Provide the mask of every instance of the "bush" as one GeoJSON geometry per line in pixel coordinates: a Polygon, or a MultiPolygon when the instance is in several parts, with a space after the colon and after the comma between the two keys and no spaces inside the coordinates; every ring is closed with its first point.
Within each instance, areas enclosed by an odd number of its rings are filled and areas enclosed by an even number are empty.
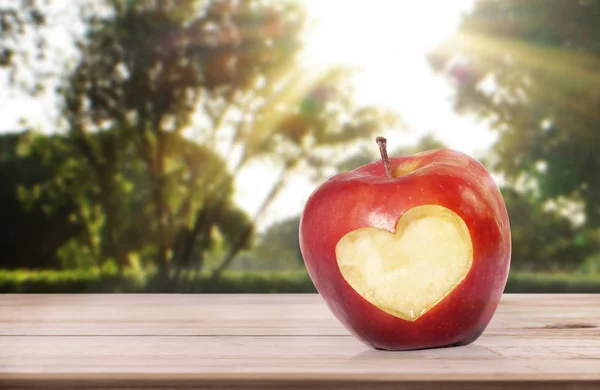
{"type": "Polygon", "coordinates": [[[505,292],[510,293],[600,293],[600,274],[592,274],[584,275],[580,274],[552,273],[512,273],[509,278],[505,292]]]}
{"type": "Polygon", "coordinates": [[[270,272],[254,271],[250,272],[238,271],[226,271],[217,281],[211,281],[209,274],[205,273],[193,278],[189,277],[176,284],[158,277],[129,271],[122,275],[95,270],[85,271],[81,270],[71,271],[9,271],[0,271],[0,293],[156,293],[163,292],[186,293],[312,293],[317,292],[305,271],[284,271],[270,272]]]}
{"type": "MultiPolygon", "coordinates": [[[[121,275],[100,270],[76,271],[0,271],[0,293],[152,293],[165,292],[188,293],[315,293],[316,291],[310,279],[305,271],[231,271],[225,272],[217,281],[210,281],[209,274],[202,274],[196,277],[184,277],[180,283],[174,284],[152,276],[129,271],[121,275]]],[[[600,293],[600,275],[529,273],[511,273],[505,293],[600,293]]]]}

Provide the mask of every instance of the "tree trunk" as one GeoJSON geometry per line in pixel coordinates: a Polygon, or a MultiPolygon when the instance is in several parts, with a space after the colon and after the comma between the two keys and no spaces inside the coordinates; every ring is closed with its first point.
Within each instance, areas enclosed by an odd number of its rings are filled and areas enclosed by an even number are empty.
{"type": "MultiPolygon", "coordinates": [[[[199,238],[202,239],[204,235],[210,234],[210,226],[215,219],[219,217],[225,200],[222,196],[214,207],[211,199],[207,199],[201,209],[197,210],[194,222],[192,229],[186,232],[182,244],[174,258],[175,262],[175,278],[176,284],[180,284],[180,275],[182,267],[185,266],[189,268],[191,256],[195,245],[199,238]]],[[[195,268],[200,269],[202,265],[202,257],[195,268]]]]}
{"type": "Polygon", "coordinates": [[[234,243],[229,251],[222,261],[212,272],[210,277],[209,282],[214,282],[220,277],[224,270],[228,268],[237,255],[241,249],[243,249],[248,239],[251,235],[254,227],[250,226],[242,232],[242,233],[239,237],[234,243]]]}
{"type": "Polygon", "coordinates": [[[220,276],[224,270],[228,268],[237,255],[244,247],[252,233],[255,225],[263,215],[267,208],[280,192],[283,188],[285,184],[285,175],[287,174],[289,167],[286,167],[264,201],[255,215],[252,222],[247,229],[244,230],[233,244],[227,254],[216,268],[212,272],[209,280],[212,282],[216,281],[220,276]]]}
{"type": "Polygon", "coordinates": [[[158,249],[157,264],[161,275],[161,279],[168,279],[170,275],[168,275],[168,266],[167,262],[169,245],[167,234],[168,230],[167,221],[166,208],[163,189],[164,183],[164,139],[162,130],[156,129],[158,133],[157,140],[154,177],[155,181],[154,192],[155,214],[158,224],[157,237],[158,249]]]}
{"type": "Polygon", "coordinates": [[[105,234],[106,242],[106,251],[103,257],[105,258],[110,257],[114,258],[117,264],[119,275],[123,272],[127,261],[125,252],[119,243],[119,226],[117,218],[118,212],[115,208],[112,199],[112,186],[110,176],[107,169],[104,165],[98,174],[101,193],[100,196],[100,203],[105,216],[105,226],[106,230],[105,234]]]}
{"type": "MultiPolygon", "coordinates": [[[[75,145],[89,164],[96,175],[100,189],[100,205],[106,218],[105,223],[106,231],[105,235],[106,239],[106,248],[100,248],[102,258],[113,257],[117,263],[119,274],[122,274],[126,261],[126,254],[120,246],[118,241],[118,222],[116,218],[118,214],[112,201],[113,191],[110,174],[111,169],[106,162],[98,159],[84,132],[80,123],[76,122],[71,123],[75,145]]],[[[114,164],[114,161],[109,162],[114,164]]]]}
{"type": "MultiPolygon", "coordinates": [[[[228,182],[218,182],[215,186],[213,191],[206,195],[203,207],[195,213],[195,216],[192,230],[183,243],[182,248],[177,258],[178,263],[183,264],[189,264],[191,255],[199,233],[203,231],[205,227],[210,225],[221,213],[226,200],[226,194],[222,190],[222,186],[228,182]],[[205,205],[214,204],[213,206],[207,208],[205,205]],[[212,209],[214,213],[209,213],[210,209],[212,209]]],[[[232,171],[232,175],[234,178],[244,165],[245,161],[243,161],[232,171]]],[[[201,267],[201,265],[200,268],[196,267],[199,272],[201,267]]]]}

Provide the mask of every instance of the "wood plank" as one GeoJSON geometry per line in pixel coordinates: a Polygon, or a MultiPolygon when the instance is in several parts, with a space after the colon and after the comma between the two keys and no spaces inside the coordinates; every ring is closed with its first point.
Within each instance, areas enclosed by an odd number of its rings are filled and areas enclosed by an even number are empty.
{"type": "MultiPolygon", "coordinates": [[[[33,295],[4,295],[0,297],[0,335],[190,335],[347,335],[348,333],[331,314],[319,296],[314,294],[248,295],[221,294],[213,295],[135,295],[131,294],[97,295],[33,295]]],[[[569,334],[600,335],[600,295],[591,294],[573,295],[553,295],[549,294],[529,295],[506,294],[487,331],[505,334],[535,334],[542,330],[548,335],[559,337],[563,332],[552,328],[571,327],[569,334]]]]}
{"type": "Polygon", "coordinates": [[[342,335],[348,334],[333,317],[318,295],[312,294],[268,295],[227,295],[223,294],[207,295],[116,295],[5,295],[0,300],[0,335],[216,335],[301,335],[305,334],[342,335]]]}
{"type": "Polygon", "coordinates": [[[502,371],[506,375],[527,374],[534,380],[540,374],[557,378],[576,375],[582,378],[600,378],[600,339],[592,340],[577,338],[554,340],[538,337],[513,339],[500,336],[484,336],[475,344],[461,348],[449,348],[397,353],[371,350],[350,336],[326,336],[313,338],[304,336],[206,336],[196,337],[182,336],[160,337],[118,336],[73,337],[12,336],[0,338],[0,373],[50,373],[66,371],[73,373],[98,372],[167,374],[171,373],[226,374],[285,372],[300,372],[304,374],[313,372],[334,373],[363,373],[377,375],[399,375],[420,374],[444,378],[460,375],[471,377],[490,377],[502,371]],[[597,367],[594,372],[588,371],[590,367],[597,367]],[[547,367],[555,362],[556,367],[547,367]]]}
{"type": "Polygon", "coordinates": [[[466,347],[404,352],[375,351],[357,341],[338,323],[317,295],[5,295],[0,297],[0,388],[274,388],[374,388],[430,389],[445,388],[476,389],[498,389],[503,388],[600,389],[600,295],[505,295],[493,321],[480,339],[466,347]]]}

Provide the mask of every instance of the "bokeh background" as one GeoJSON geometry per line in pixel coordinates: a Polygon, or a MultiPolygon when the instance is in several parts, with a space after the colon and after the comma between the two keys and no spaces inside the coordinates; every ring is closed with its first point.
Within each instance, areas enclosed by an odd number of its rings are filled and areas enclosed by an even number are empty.
{"type": "Polygon", "coordinates": [[[513,248],[511,272],[506,292],[600,292],[600,89],[600,0],[458,0],[448,1],[352,0],[188,0],[0,0],[0,292],[315,292],[298,250],[298,223],[303,204],[317,184],[337,172],[350,170],[378,158],[375,135],[386,135],[391,157],[439,147],[454,148],[480,159],[494,175],[505,197],[512,225],[513,248]]]}

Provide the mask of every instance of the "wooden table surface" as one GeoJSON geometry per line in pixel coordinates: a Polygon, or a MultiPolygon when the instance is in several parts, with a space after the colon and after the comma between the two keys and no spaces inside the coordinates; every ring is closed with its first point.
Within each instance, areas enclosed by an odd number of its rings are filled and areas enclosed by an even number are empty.
{"type": "Polygon", "coordinates": [[[600,389],[600,295],[505,295],[494,319],[481,338],[470,346],[406,352],[388,352],[372,350],[356,340],[336,321],[318,295],[0,295],[0,388],[142,388],[146,387],[195,388],[369,388],[420,389],[448,388],[473,389],[532,388],[557,389],[600,389]]]}

